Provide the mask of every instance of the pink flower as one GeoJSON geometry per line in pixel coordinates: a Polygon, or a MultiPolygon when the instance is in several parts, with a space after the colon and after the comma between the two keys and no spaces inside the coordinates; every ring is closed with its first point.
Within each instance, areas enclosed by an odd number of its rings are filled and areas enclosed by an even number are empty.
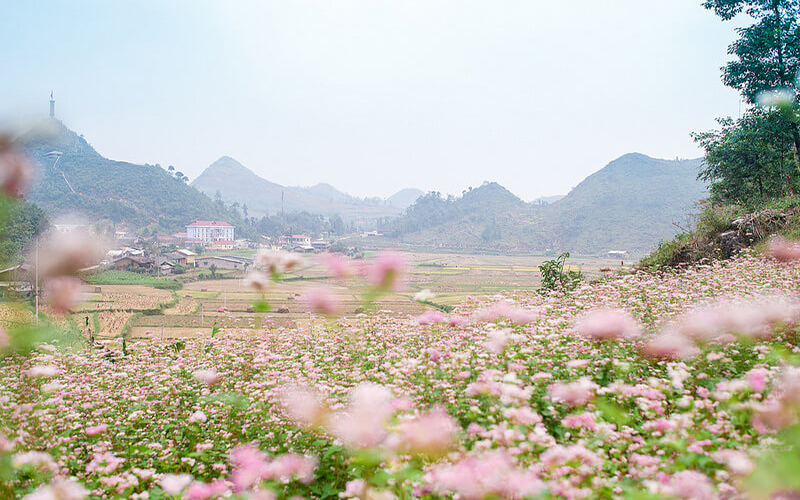
{"type": "Polygon", "coordinates": [[[207,421],[207,417],[205,413],[202,411],[198,410],[191,415],[188,420],[189,423],[204,423],[207,421]]]}
{"type": "Polygon", "coordinates": [[[321,425],[325,418],[326,413],[318,394],[304,388],[297,387],[287,389],[281,393],[281,402],[290,417],[297,422],[304,423],[310,425],[321,425]]]}
{"type": "Polygon", "coordinates": [[[271,461],[262,476],[262,479],[274,479],[286,483],[294,479],[307,484],[310,483],[314,476],[314,471],[317,465],[317,458],[293,454],[283,454],[271,461]]]}
{"type": "Polygon", "coordinates": [[[436,491],[443,493],[452,492],[456,493],[465,500],[479,500],[483,498],[494,496],[502,498],[525,498],[535,496],[543,490],[544,486],[534,470],[525,470],[515,465],[508,454],[498,451],[493,451],[477,456],[465,458],[453,465],[441,465],[434,467],[426,479],[436,491]]]}
{"type": "Polygon", "coordinates": [[[667,331],[656,336],[644,345],[641,350],[642,354],[647,357],[663,359],[668,359],[691,358],[699,351],[692,341],[683,335],[675,331],[667,331]]]}
{"type": "Polygon", "coordinates": [[[315,312],[330,316],[335,314],[339,309],[340,305],[338,299],[330,287],[314,287],[305,291],[305,299],[311,309],[315,312]]]}
{"type": "Polygon", "coordinates": [[[164,492],[170,495],[178,495],[192,483],[193,479],[191,475],[187,474],[182,474],[178,475],[172,474],[167,474],[158,482],[164,492]]]}
{"type": "Polygon", "coordinates": [[[587,314],[580,318],[575,328],[578,334],[589,339],[600,340],[618,340],[638,337],[640,333],[640,327],[634,318],[628,313],[624,311],[611,309],[597,309],[587,314]]]}
{"type": "Polygon", "coordinates": [[[598,386],[585,377],[571,383],[554,383],[548,387],[548,392],[553,400],[565,403],[571,406],[577,406],[586,404],[594,397],[594,393],[598,386]]]}
{"type": "Polygon", "coordinates": [[[747,373],[747,380],[752,390],[756,392],[761,392],[766,386],[768,379],[769,371],[763,368],[754,368],[747,373]]]}
{"type": "Polygon", "coordinates": [[[210,483],[197,482],[197,481],[190,484],[188,488],[182,497],[183,500],[206,500],[219,497],[228,492],[228,488],[223,480],[217,480],[210,483]]]}
{"type": "Polygon", "coordinates": [[[402,254],[392,251],[385,251],[378,256],[366,269],[367,277],[369,281],[374,287],[385,291],[392,290],[396,291],[401,287],[403,278],[405,274],[406,264],[405,259],[402,254]]]}
{"type": "Polygon", "coordinates": [[[40,486],[35,491],[24,496],[22,500],[82,500],[88,496],[89,491],[81,485],[73,480],[59,477],[56,477],[50,480],[49,484],[40,486]]]}
{"type": "Polygon", "coordinates": [[[439,456],[449,450],[455,443],[458,426],[443,408],[437,408],[429,412],[400,423],[397,430],[397,442],[394,447],[404,453],[416,455],[439,456]]]}
{"type": "Polygon", "coordinates": [[[481,322],[493,322],[505,319],[513,323],[524,325],[533,321],[537,316],[531,311],[520,308],[514,306],[506,300],[502,300],[491,307],[477,312],[475,315],[475,320],[481,322]]]}
{"type": "Polygon", "coordinates": [[[669,494],[681,499],[694,500],[712,500],[717,498],[710,481],[708,477],[698,472],[687,470],[676,473],[666,481],[665,493],[669,494]]]}
{"type": "Polygon", "coordinates": [[[69,276],[61,276],[61,277],[50,279],[46,284],[44,288],[44,299],[58,314],[64,314],[75,308],[82,298],[81,289],[82,283],[80,279],[69,276]]]}
{"type": "Polygon", "coordinates": [[[101,434],[107,431],[108,429],[108,425],[106,424],[102,424],[95,426],[91,427],[87,427],[85,430],[86,435],[91,436],[93,436],[101,434]]]}
{"type": "Polygon", "coordinates": [[[391,392],[385,387],[371,383],[362,383],[351,391],[349,405],[345,410],[334,415],[329,419],[326,426],[329,431],[349,446],[360,448],[369,448],[377,446],[384,441],[387,435],[386,427],[389,419],[393,412],[392,402],[393,398],[391,392]]]}
{"type": "Polygon", "coordinates": [[[487,340],[482,344],[486,349],[494,354],[499,354],[503,352],[509,343],[510,341],[509,329],[498,330],[490,331],[487,336],[487,340]]]}
{"type": "Polygon", "coordinates": [[[27,158],[14,144],[8,136],[0,136],[0,192],[6,196],[11,197],[20,197],[29,185],[33,175],[33,169],[27,158]]]}
{"type": "Polygon", "coordinates": [[[233,466],[233,472],[231,475],[231,480],[234,484],[236,491],[242,491],[250,488],[260,481],[266,472],[268,467],[268,463],[266,455],[255,447],[251,445],[240,445],[232,450],[230,456],[230,460],[233,466]]]}
{"type": "Polygon", "coordinates": [[[220,382],[221,377],[215,369],[200,369],[192,373],[193,377],[198,381],[209,386],[213,386],[220,382]]]}
{"type": "Polygon", "coordinates": [[[447,320],[446,316],[441,312],[436,310],[426,310],[422,315],[417,316],[416,321],[419,325],[426,325],[440,323],[445,323],[447,320]]]}
{"type": "Polygon", "coordinates": [[[58,375],[59,371],[58,367],[51,365],[36,365],[25,371],[25,374],[29,377],[33,378],[37,378],[52,377],[58,375]]]}
{"type": "Polygon", "coordinates": [[[107,475],[116,470],[124,461],[123,459],[116,457],[112,452],[106,452],[102,454],[95,454],[91,462],[87,465],[86,470],[88,472],[95,472],[101,475],[107,475]]]}

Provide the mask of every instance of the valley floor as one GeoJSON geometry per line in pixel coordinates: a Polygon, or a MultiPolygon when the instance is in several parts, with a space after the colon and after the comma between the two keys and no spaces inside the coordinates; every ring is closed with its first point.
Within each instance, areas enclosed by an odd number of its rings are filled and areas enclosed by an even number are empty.
{"type": "MultiPolygon", "coordinates": [[[[430,312],[416,320],[408,315],[422,313],[422,307],[349,316],[346,321],[318,317],[254,330],[249,322],[178,342],[136,329],[124,356],[111,341],[106,349],[42,350],[20,365],[17,356],[0,360],[0,429],[14,444],[5,453],[48,452],[52,473],[76,478],[96,497],[167,498],[184,493],[186,498],[208,498],[231,492],[251,498],[302,496],[380,498],[460,494],[461,498],[550,496],[608,498],[625,495],[671,495],[684,498],[728,497],[753,485],[768,472],[759,467],[743,481],[775,438],[770,426],[759,422],[759,407],[778,393],[786,373],[782,356],[791,361],[798,351],[795,328],[800,267],[749,256],[704,267],[659,275],[638,273],[580,287],[572,292],[542,294],[526,286],[535,266],[506,261],[467,263],[433,255],[416,257],[410,286],[449,281],[454,290],[441,293],[456,306],[449,315],[430,312]],[[680,318],[721,299],[735,302],[742,316],[714,325],[721,337],[700,347],[674,346],[675,359],[641,357],[640,349],[654,335],[686,323],[680,318]],[[600,342],[579,336],[574,328],[581,315],[598,307],[627,310],[644,330],[643,338],[600,342]],[[483,298],[464,298],[458,280],[465,268],[485,278],[483,298]],[[514,267],[514,277],[501,282],[491,273],[514,267]],[[521,290],[504,294],[495,289],[504,286],[521,290]]],[[[210,308],[253,300],[233,282],[192,282],[165,312],[164,321],[194,314],[200,300],[210,308]]],[[[20,464],[12,481],[0,486],[0,494],[21,495],[34,489],[38,476],[20,464]]],[[[276,294],[289,296],[296,286],[290,281],[276,294]]]]}

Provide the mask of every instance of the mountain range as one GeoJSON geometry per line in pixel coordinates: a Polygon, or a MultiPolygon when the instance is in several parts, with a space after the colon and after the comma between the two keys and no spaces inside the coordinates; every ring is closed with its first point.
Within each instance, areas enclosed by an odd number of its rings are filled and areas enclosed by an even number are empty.
{"type": "Polygon", "coordinates": [[[237,234],[254,238],[257,226],[245,220],[239,210],[246,204],[251,215],[281,212],[338,215],[363,229],[378,228],[398,244],[414,248],[504,252],[566,250],[583,253],[595,253],[615,249],[643,253],[679,230],[673,223],[683,223],[707,190],[696,178],[702,159],[674,161],[657,159],[636,153],[624,155],[585,179],[564,197],[546,197],[528,204],[499,184],[488,182],[456,198],[404,188],[389,198],[355,198],[325,183],[306,188],[284,186],[266,180],[227,155],[210,165],[191,185],[157,165],[139,164],[106,159],[83,138],[56,120],[49,120],[47,126],[37,128],[19,139],[38,166],[38,179],[27,197],[53,217],[76,212],[90,220],[108,219],[135,229],[164,234],[180,231],[189,220],[218,219],[238,226],[237,234]]]}
{"type": "Polygon", "coordinates": [[[429,193],[406,210],[402,218],[388,222],[382,230],[404,244],[412,247],[449,249],[458,251],[477,250],[514,252],[523,251],[564,250],[582,253],[596,253],[616,249],[639,253],[647,252],[662,239],[674,236],[679,230],[673,223],[684,225],[698,201],[706,196],[706,186],[696,179],[702,159],[675,161],[656,159],[636,152],[618,158],[588,177],[566,195],[548,203],[526,203],[498,184],[487,183],[452,201],[429,193]]]}
{"type": "Polygon", "coordinates": [[[330,184],[323,183],[308,187],[294,187],[277,184],[261,177],[229,156],[223,156],[210,165],[190,184],[194,187],[210,196],[216,196],[217,192],[226,203],[246,204],[250,212],[261,215],[272,213],[304,211],[326,215],[340,215],[343,219],[365,222],[379,218],[398,216],[421,195],[423,191],[412,189],[404,189],[387,199],[375,198],[357,198],[338,190],[330,184]]]}

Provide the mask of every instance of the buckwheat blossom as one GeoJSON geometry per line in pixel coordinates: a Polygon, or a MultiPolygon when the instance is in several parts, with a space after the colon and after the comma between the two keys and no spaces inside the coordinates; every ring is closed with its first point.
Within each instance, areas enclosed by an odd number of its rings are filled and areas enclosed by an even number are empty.
{"type": "Polygon", "coordinates": [[[641,354],[647,357],[662,359],[673,359],[690,358],[696,355],[699,351],[691,340],[677,331],[668,331],[656,335],[641,347],[641,354]]]}
{"type": "Polygon", "coordinates": [[[44,287],[44,299],[47,304],[54,309],[57,313],[64,314],[74,309],[82,301],[82,283],[80,279],[69,276],[62,276],[48,280],[44,287]]]}
{"type": "Polygon", "coordinates": [[[503,329],[499,330],[495,330],[488,332],[487,339],[483,344],[486,349],[495,354],[498,354],[502,353],[511,341],[509,329],[503,329]]]}
{"type": "Polygon", "coordinates": [[[405,258],[399,252],[389,251],[385,251],[377,256],[365,269],[368,280],[372,286],[381,290],[390,290],[397,291],[402,285],[402,280],[405,274],[406,266],[405,258]]]}
{"type": "Polygon", "coordinates": [[[32,378],[42,378],[51,377],[55,376],[59,374],[59,368],[53,365],[36,365],[25,371],[25,375],[32,378]]]}
{"type": "Polygon", "coordinates": [[[563,383],[559,382],[552,384],[548,387],[548,392],[550,396],[554,401],[561,402],[571,406],[578,406],[586,404],[593,399],[598,385],[584,377],[574,382],[568,383],[563,383]]]}
{"type": "Polygon", "coordinates": [[[28,159],[24,154],[14,143],[10,137],[3,134],[0,138],[0,192],[6,196],[15,198],[21,196],[28,187],[33,176],[33,169],[28,159]]]}
{"type": "Polygon", "coordinates": [[[350,392],[350,402],[346,409],[330,416],[326,425],[329,431],[349,446],[360,448],[373,448],[383,442],[387,435],[386,427],[390,416],[393,412],[392,403],[393,398],[391,392],[385,387],[371,383],[361,383],[350,392]]]}
{"type": "Polygon", "coordinates": [[[710,481],[705,475],[695,471],[686,470],[677,473],[667,478],[662,491],[667,494],[680,499],[691,500],[712,500],[719,497],[714,491],[710,481]]]}
{"type": "Polygon", "coordinates": [[[262,474],[262,479],[272,479],[284,483],[296,480],[306,484],[310,483],[314,477],[314,471],[317,465],[317,459],[313,457],[289,453],[278,456],[269,462],[266,468],[262,474]]]}
{"type": "Polygon", "coordinates": [[[299,387],[290,387],[281,392],[280,400],[290,418],[296,422],[314,426],[322,424],[326,417],[326,411],[318,394],[310,390],[299,387]]]}
{"type": "Polygon", "coordinates": [[[84,431],[87,436],[94,436],[102,434],[108,430],[108,424],[101,424],[96,426],[88,427],[84,431]]]}
{"type": "Polygon", "coordinates": [[[201,369],[193,372],[192,374],[195,379],[200,382],[209,386],[213,386],[221,381],[221,377],[215,369],[201,369]]]}
{"type": "Polygon", "coordinates": [[[476,322],[495,322],[501,320],[507,320],[513,323],[521,325],[525,325],[530,323],[536,319],[536,314],[532,311],[527,310],[513,305],[507,300],[501,300],[489,308],[478,311],[475,315],[476,322]]]}
{"type": "Polygon", "coordinates": [[[57,477],[50,480],[49,484],[40,486],[35,491],[24,496],[22,500],[82,500],[89,495],[89,491],[80,484],[73,480],[57,477]]]}
{"type": "Polygon", "coordinates": [[[526,470],[515,465],[506,453],[499,451],[493,451],[477,456],[467,457],[452,465],[441,465],[435,466],[426,478],[427,482],[432,485],[435,490],[443,494],[450,493],[457,493],[459,497],[468,500],[477,500],[492,496],[503,498],[524,498],[534,496],[542,492],[544,485],[534,470],[526,470]]]}
{"type": "Polygon", "coordinates": [[[575,327],[575,331],[583,337],[595,340],[617,340],[634,338],[640,336],[640,327],[634,318],[627,312],[619,310],[604,308],[594,310],[586,314],[579,319],[575,327]]]}
{"type": "Polygon", "coordinates": [[[57,466],[54,460],[48,453],[37,451],[23,451],[15,454],[12,459],[12,463],[13,467],[18,469],[23,467],[28,466],[45,470],[53,471],[57,470],[57,466]]]}
{"type": "Polygon", "coordinates": [[[367,487],[367,483],[362,479],[356,479],[347,482],[345,486],[345,490],[339,493],[339,498],[345,499],[352,498],[362,498],[364,494],[367,487]]]}
{"type": "Polygon", "coordinates": [[[109,452],[105,452],[101,454],[97,453],[94,454],[92,459],[86,468],[87,472],[95,472],[102,475],[106,475],[116,470],[124,461],[124,459],[120,458],[109,452]]]}
{"type": "Polygon", "coordinates": [[[415,318],[417,324],[422,325],[426,325],[442,323],[446,323],[448,320],[446,315],[440,311],[434,310],[428,310],[415,318]]]}
{"type": "Polygon", "coordinates": [[[190,484],[183,495],[181,500],[206,500],[221,497],[230,490],[223,480],[216,480],[209,483],[206,483],[195,481],[190,484]]]}
{"type": "Polygon", "coordinates": [[[189,423],[204,423],[207,421],[207,417],[205,413],[203,411],[199,410],[198,410],[191,415],[188,420],[189,423]]]}
{"type": "Polygon", "coordinates": [[[737,450],[725,449],[724,450],[720,450],[712,454],[714,460],[725,464],[730,472],[737,476],[745,476],[751,472],[755,468],[753,463],[746,453],[737,450]]]}
{"type": "Polygon", "coordinates": [[[192,475],[186,474],[166,474],[160,479],[159,484],[164,492],[170,495],[178,495],[186,489],[193,481],[192,475]]]}
{"type": "Polygon", "coordinates": [[[338,299],[333,291],[330,287],[313,287],[308,289],[304,293],[304,300],[314,312],[330,316],[336,314],[340,308],[340,304],[338,299]]]}
{"type": "Polygon", "coordinates": [[[442,408],[436,408],[430,411],[401,422],[396,429],[395,440],[391,447],[401,452],[413,455],[440,456],[452,448],[455,443],[458,426],[451,416],[442,408]]]}
{"type": "Polygon", "coordinates": [[[250,445],[240,445],[232,450],[230,456],[230,461],[233,466],[233,471],[231,475],[231,479],[237,492],[242,491],[250,488],[261,481],[268,468],[268,461],[266,455],[254,446],[250,445]]]}

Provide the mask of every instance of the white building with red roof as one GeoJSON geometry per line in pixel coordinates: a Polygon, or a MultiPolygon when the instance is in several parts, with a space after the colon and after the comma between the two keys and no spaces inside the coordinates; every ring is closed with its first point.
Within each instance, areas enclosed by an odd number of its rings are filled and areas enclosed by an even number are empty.
{"type": "Polygon", "coordinates": [[[186,226],[186,233],[187,243],[218,244],[233,244],[234,240],[234,226],[222,221],[196,221],[186,226]]]}

